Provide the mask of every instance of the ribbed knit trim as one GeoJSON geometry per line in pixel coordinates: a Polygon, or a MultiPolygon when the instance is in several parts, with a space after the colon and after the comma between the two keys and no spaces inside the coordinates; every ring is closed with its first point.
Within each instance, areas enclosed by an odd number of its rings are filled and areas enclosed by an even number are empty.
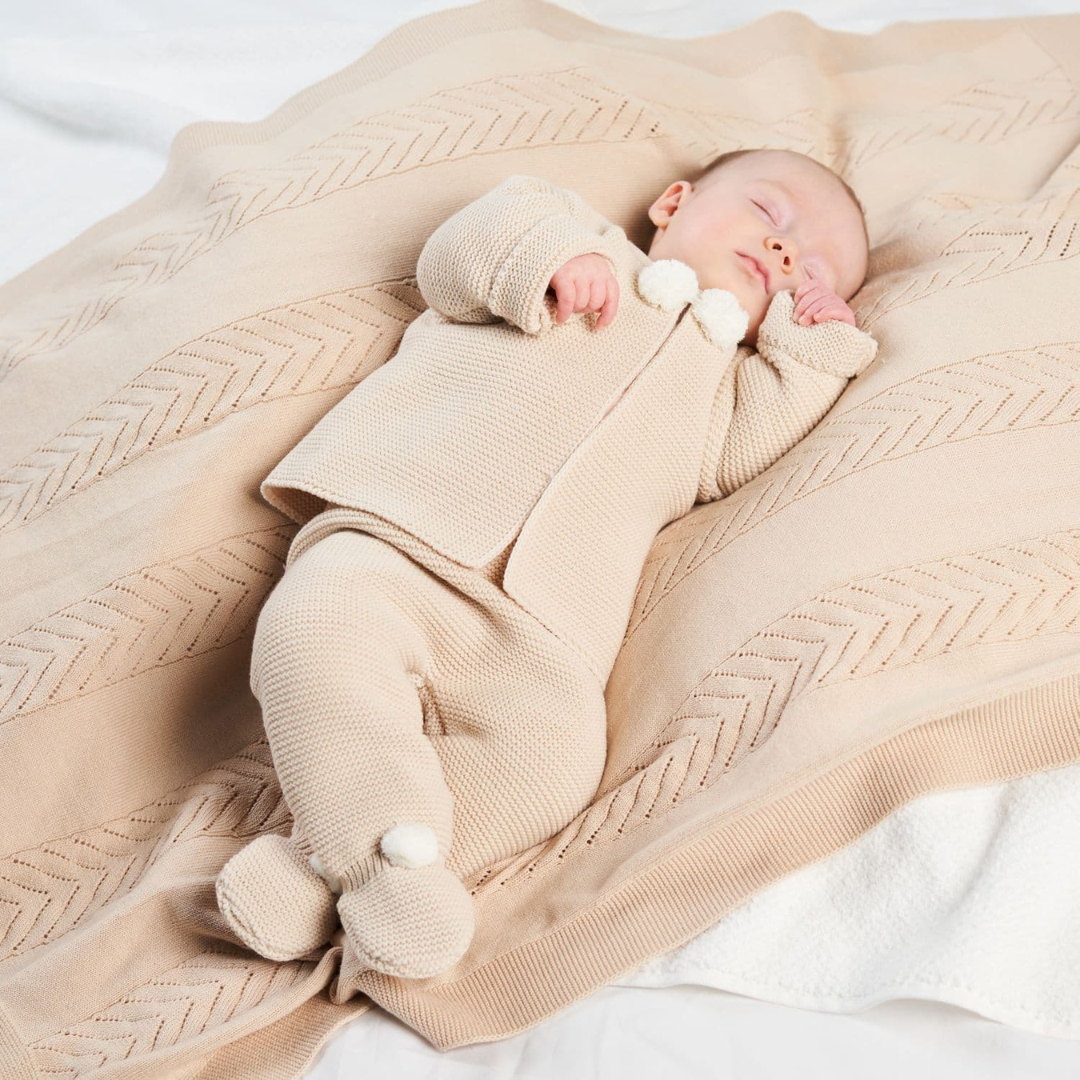
{"type": "Polygon", "coordinates": [[[749,896],[795,870],[824,858],[857,839],[900,806],[931,792],[993,783],[1080,761],[1080,658],[1069,658],[1069,673],[1009,692],[931,718],[873,747],[856,748],[851,755],[766,805],[744,807],[664,855],[549,934],[526,943],[456,981],[421,989],[371,971],[360,976],[356,985],[442,1049],[508,1037],[529,1028],[659,954],[680,946],[710,927],[749,896]]]}
{"type": "Polygon", "coordinates": [[[38,1074],[24,1048],[23,1042],[0,1003],[0,1079],[5,1080],[38,1080],[38,1074]]]}
{"type": "MultiPolygon", "coordinates": [[[[264,1028],[218,1049],[189,1080],[297,1080],[309,1073],[321,1049],[341,1028],[372,1008],[372,1003],[361,996],[343,1005],[332,1004],[324,993],[307,998],[298,1008],[274,1020],[269,1030],[264,1028]]],[[[148,1080],[158,1080],[166,1074],[162,1071],[140,1073],[148,1080]]],[[[324,956],[322,967],[337,960],[331,948],[324,956]]]]}
{"type": "Polygon", "coordinates": [[[342,890],[356,890],[369,881],[375,874],[383,871],[391,865],[389,861],[376,846],[367,857],[339,872],[342,890]]]}

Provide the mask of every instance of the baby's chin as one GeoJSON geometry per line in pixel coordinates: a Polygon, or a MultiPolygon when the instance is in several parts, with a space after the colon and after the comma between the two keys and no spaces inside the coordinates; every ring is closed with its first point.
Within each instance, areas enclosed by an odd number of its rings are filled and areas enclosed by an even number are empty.
{"type": "Polygon", "coordinates": [[[765,312],[759,307],[755,309],[747,309],[741,299],[740,302],[748,312],[749,316],[748,328],[746,333],[741,340],[740,344],[748,346],[756,350],[759,330],[761,325],[764,320],[765,312]]]}
{"type": "Polygon", "coordinates": [[[751,327],[756,328],[763,319],[768,307],[768,299],[761,288],[755,286],[745,278],[741,279],[731,276],[725,280],[716,282],[716,287],[723,289],[732,293],[740,305],[749,315],[751,327]]]}
{"type": "Polygon", "coordinates": [[[745,290],[741,292],[731,289],[733,295],[748,316],[748,329],[740,343],[756,348],[757,337],[758,331],[767,313],[768,306],[765,298],[756,296],[751,298],[745,295],[745,290]]]}

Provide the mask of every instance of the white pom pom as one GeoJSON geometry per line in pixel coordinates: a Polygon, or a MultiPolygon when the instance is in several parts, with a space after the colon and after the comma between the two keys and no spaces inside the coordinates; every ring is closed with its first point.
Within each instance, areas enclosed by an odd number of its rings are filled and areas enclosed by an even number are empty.
{"type": "Polygon", "coordinates": [[[694,270],[688,265],[678,260],[670,259],[663,259],[651,263],[640,270],[637,279],[637,285],[640,295],[649,303],[666,311],[674,310],[691,301],[698,295],[698,281],[694,270]]]}
{"type": "Polygon", "coordinates": [[[340,895],[343,891],[341,881],[329,872],[315,854],[310,857],[309,862],[312,867],[329,885],[333,893],[340,895]]]}
{"type": "Polygon", "coordinates": [[[749,315],[730,291],[710,287],[702,291],[692,303],[692,311],[707,338],[714,344],[723,348],[729,348],[739,343],[748,331],[749,315]]]}
{"type": "Polygon", "coordinates": [[[383,853],[393,865],[414,868],[422,867],[434,862],[438,857],[438,839],[434,830],[426,824],[412,823],[403,823],[395,826],[382,837],[380,845],[383,853]]]}

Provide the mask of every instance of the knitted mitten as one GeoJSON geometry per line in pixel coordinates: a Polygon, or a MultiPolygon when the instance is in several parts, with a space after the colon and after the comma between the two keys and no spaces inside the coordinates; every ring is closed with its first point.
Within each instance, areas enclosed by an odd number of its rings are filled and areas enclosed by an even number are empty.
{"type": "Polygon", "coordinates": [[[224,866],[215,881],[218,907],[235,934],[250,948],[265,958],[281,961],[296,959],[329,942],[337,927],[336,898],[324,879],[315,871],[295,840],[276,834],[263,834],[234,855],[224,866]]]}
{"type": "Polygon", "coordinates": [[[425,825],[407,823],[390,830],[382,837],[375,870],[354,885],[348,878],[334,883],[345,888],[337,900],[337,910],[344,932],[360,962],[377,971],[404,978],[423,978],[436,975],[453,966],[465,954],[475,931],[475,902],[459,878],[445,867],[434,830],[425,825]]]}

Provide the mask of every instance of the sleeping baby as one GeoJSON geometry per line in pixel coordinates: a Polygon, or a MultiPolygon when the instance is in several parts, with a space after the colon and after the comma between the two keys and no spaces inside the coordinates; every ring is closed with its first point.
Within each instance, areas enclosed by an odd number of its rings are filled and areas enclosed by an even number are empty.
{"type": "MultiPolygon", "coordinates": [[[[868,245],[862,209],[850,188],[828,168],[795,151],[753,150],[724,154],[693,181],[675,180],[647,210],[655,230],[647,254],[578,194],[535,176],[513,175],[455,213],[434,231],[419,254],[416,278],[427,308],[407,326],[394,357],[361,381],[284,457],[260,486],[263,498],[298,524],[282,575],[260,611],[253,643],[250,687],[260,703],[273,762],[292,821],[290,834],[262,834],[235,853],[216,879],[219,910],[239,940],[263,956],[284,962],[340,943],[343,977],[445,978],[477,933],[473,894],[484,880],[538,853],[592,803],[603,783],[607,746],[605,687],[628,627],[643,566],[659,531],[700,504],[723,498],[764,472],[812,429],[877,352],[847,305],[867,275],[868,245]]],[[[484,899],[511,905],[515,893],[493,881],[484,899]]],[[[532,912],[538,934],[558,923],[558,911],[532,912]]]]}

